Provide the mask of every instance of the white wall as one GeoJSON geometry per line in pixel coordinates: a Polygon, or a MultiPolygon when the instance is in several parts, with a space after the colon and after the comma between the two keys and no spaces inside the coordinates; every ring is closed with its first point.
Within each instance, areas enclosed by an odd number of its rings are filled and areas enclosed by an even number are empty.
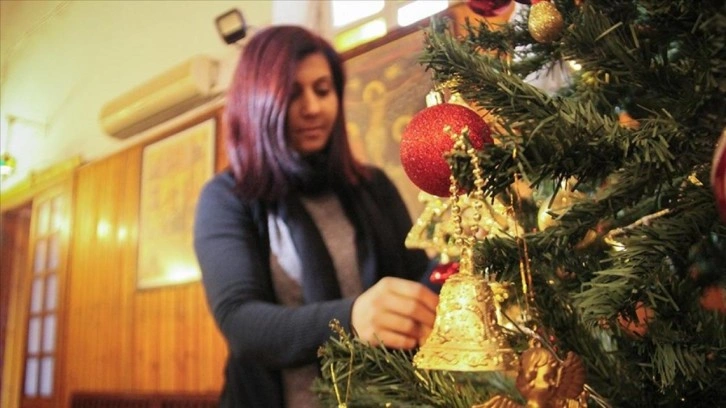
{"type": "Polygon", "coordinates": [[[119,141],[103,133],[97,117],[103,104],[130,89],[194,55],[205,54],[221,60],[223,87],[227,84],[240,48],[225,44],[215,31],[214,18],[232,8],[241,10],[252,29],[276,23],[304,24],[309,18],[311,7],[320,6],[323,2],[301,0],[271,1],[256,0],[216,1],[207,0],[101,1],[4,1],[0,2],[1,74],[0,81],[0,149],[7,150],[17,158],[17,169],[14,175],[0,181],[0,191],[5,191],[29,175],[68,158],[79,156],[85,161],[97,160],[139,141],[137,137],[119,141]],[[19,117],[10,134],[6,123],[9,116],[19,117]]]}

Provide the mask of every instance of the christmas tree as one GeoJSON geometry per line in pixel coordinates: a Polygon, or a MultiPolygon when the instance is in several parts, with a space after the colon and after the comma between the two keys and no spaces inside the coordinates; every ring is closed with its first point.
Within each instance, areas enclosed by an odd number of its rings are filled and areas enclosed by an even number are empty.
{"type": "MultiPolygon", "coordinates": [[[[452,30],[454,22],[435,18],[428,28],[421,62],[432,72],[435,82],[486,116],[496,141],[475,149],[467,128],[458,134],[460,148],[442,151],[456,186],[451,191],[506,205],[520,232],[473,235],[472,272],[510,290],[510,300],[523,309],[506,317],[514,325],[501,331],[523,362],[534,340],[554,356],[555,366],[564,367],[576,358],[584,369],[584,385],[566,398],[538,401],[521,388],[516,372],[424,369],[413,364],[417,351],[402,351],[368,346],[336,326],[336,335],[320,351],[323,379],[316,384],[322,401],[332,406],[516,407],[521,406],[693,407],[726,406],[726,205],[724,179],[726,132],[726,8],[722,0],[696,0],[565,0],[536,2],[523,10],[523,17],[495,30],[479,19],[467,19],[463,32],[452,30]],[[569,73],[566,84],[550,92],[532,83],[538,75],[552,75],[553,69],[569,73]]],[[[567,369],[558,369],[563,378],[558,387],[568,387],[567,369]]],[[[433,128],[432,132],[452,133],[451,129],[433,128]]]]}

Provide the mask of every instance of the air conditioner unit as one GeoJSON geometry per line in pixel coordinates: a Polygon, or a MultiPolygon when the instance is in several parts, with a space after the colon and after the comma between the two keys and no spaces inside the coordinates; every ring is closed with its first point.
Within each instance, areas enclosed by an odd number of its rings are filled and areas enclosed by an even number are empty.
{"type": "Polygon", "coordinates": [[[220,93],[214,89],[218,78],[219,65],[217,61],[205,56],[196,56],[108,102],[102,107],[99,118],[102,129],[113,137],[124,139],[139,133],[213,99],[220,93]]]}

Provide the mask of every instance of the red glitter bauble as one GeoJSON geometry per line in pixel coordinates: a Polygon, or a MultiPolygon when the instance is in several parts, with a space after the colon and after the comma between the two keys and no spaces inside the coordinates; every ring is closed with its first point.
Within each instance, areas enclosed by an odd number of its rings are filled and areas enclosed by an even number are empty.
{"type": "Polygon", "coordinates": [[[715,197],[718,211],[723,222],[726,222],[726,130],[724,130],[717,145],[713,158],[711,176],[711,182],[715,197]]]}
{"type": "Polygon", "coordinates": [[[400,145],[400,156],[402,165],[407,175],[416,186],[427,193],[442,197],[449,196],[450,177],[451,172],[445,156],[453,147],[454,142],[449,133],[445,132],[445,128],[449,126],[452,132],[461,133],[466,126],[469,130],[469,140],[474,148],[482,149],[485,144],[492,143],[491,132],[489,127],[479,115],[471,109],[458,104],[444,103],[426,108],[415,115],[404,130],[400,145]]]}

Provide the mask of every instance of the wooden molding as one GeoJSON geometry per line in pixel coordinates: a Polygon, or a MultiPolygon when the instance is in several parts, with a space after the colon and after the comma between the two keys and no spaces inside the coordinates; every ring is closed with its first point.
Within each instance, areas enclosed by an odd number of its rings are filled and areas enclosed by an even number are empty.
{"type": "Polygon", "coordinates": [[[17,207],[31,200],[34,196],[73,174],[73,171],[83,164],[80,156],[76,156],[48,167],[38,172],[31,172],[29,176],[0,195],[0,212],[4,212],[17,207]]]}

